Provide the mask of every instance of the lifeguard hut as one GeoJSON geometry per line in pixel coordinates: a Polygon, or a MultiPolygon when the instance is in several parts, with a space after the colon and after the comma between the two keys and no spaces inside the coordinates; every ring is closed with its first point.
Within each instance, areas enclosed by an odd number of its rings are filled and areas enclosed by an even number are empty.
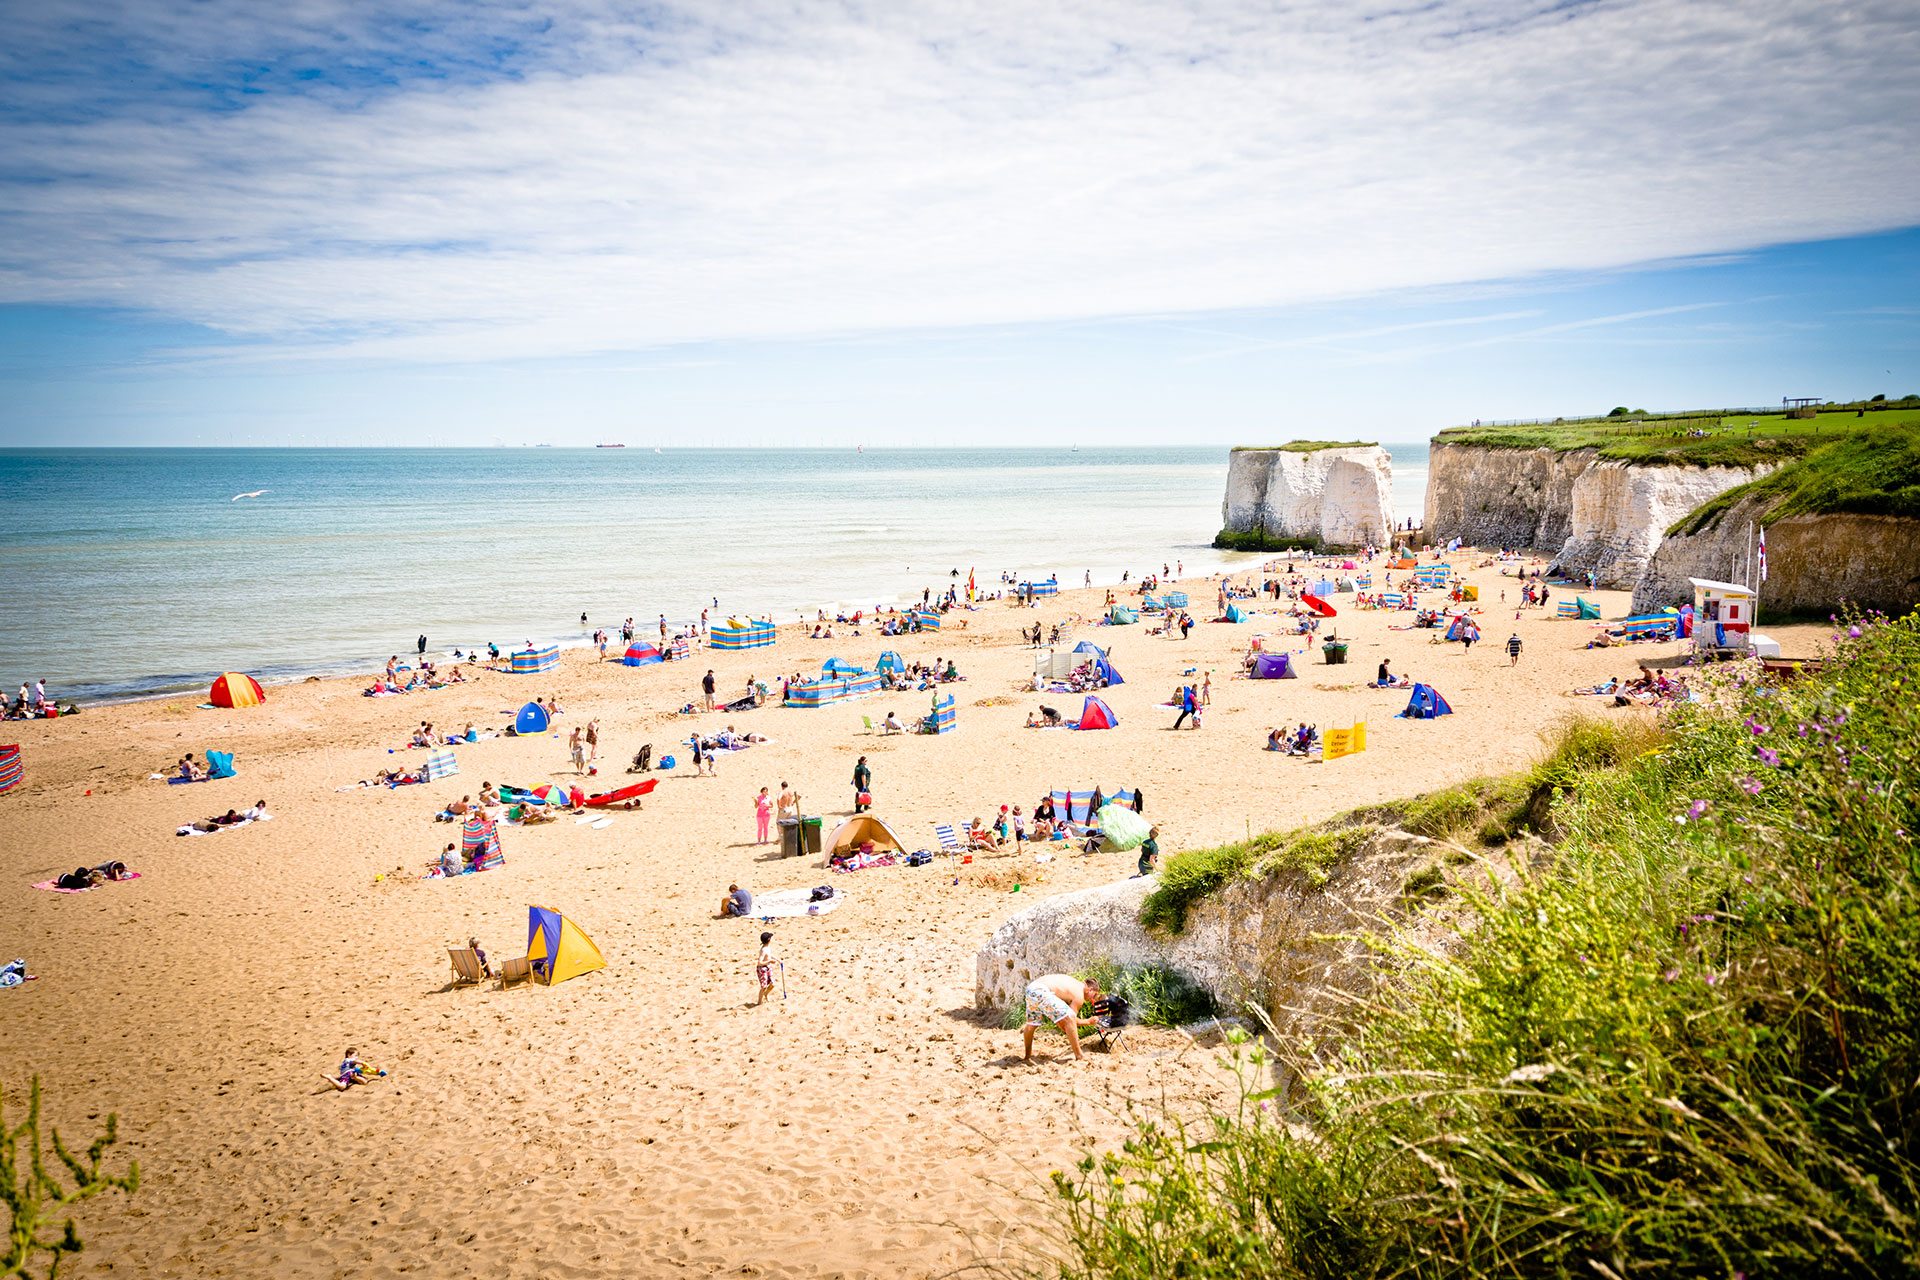
{"type": "Polygon", "coordinates": [[[1694,639],[1697,650],[1708,653],[1742,653],[1752,650],[1767,656],[1778,656],[1778,644],[1754,633],[1751,628],[1757,611],[1757,593],[1743,585],[1706,579],[1689,578],[1694,594],[1694,639]]]}

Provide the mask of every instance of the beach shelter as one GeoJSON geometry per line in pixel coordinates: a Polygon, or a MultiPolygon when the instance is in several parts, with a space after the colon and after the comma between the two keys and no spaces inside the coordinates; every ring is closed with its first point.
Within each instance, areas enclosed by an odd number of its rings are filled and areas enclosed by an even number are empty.
{"type": "Polygon", "coordinates": [[[1093,823],[1104,835],[1103,849],[1126,851],[1137,847],[1146,840],[1151,829],[1151,824],[1128,807],[1118,803],[1108,803],[1100,809],[1093,819],[1093,823]]]}
{"type": "Polygon", "coordinates": [[[513,652],[510,656],[510,670],[516,674],[531,674],[544,672],[556,669],[559,664],[559,648],[556,644],[539,648],[513,652]]]}
{"type": "Polygon", "coordinates": [[[894,651],[886,651],[881,653],[876,663],[875,670],[883,674],[890,673],[901,673],[905,671],[906,665],[900,655],[894,651]]]}
{"type": "Polygon", "coordinates": [[[1355,589],[1364,591],[1372,589],[1373,583],[1371,573],[1358,575],[1354,580],[1355,589]]]}
{"type": "Polygon", "coordinates": [[[1301,603],[1314,613],[1322,617],[1334,617],[1337,613],[1334,607],[1324,599],[1317,590],[1314,592],[1304,593],[1301,598],[1301,603]]]}
{"type": "Polygon", "coordinates": [[[265,701],[265,694],[259,683],[252,677],[243,673],[228,672],[221,675],[214,680],[210,689],[209,700],[214,706],[226,708],[243,708],[257,706],[265,701]]]}
{"type": "Polygon", "coordinates": [[[822,665],[823,677],[846,678],[855,677],[866,673],[866,669],[835,657],[829,657],[822,665]]]}
{"type": "Polygon", "coordinates": [[[1446,641],[1461,641],[1472,640],[1476,641],[1480,639],[1480,629],[1467,614],[1458,614],[1452,619],[1445,636],[1446,641]]]}
{"type": "Polygon", "coordinates": [[[941,614],[936,610],[924,608],[910,611],[909,616],[914,623],[922,630],[940,630],[942,622],[941,614]]]}
{"type": "Polygon", "coordinates": [[[1250,673],[1252,679],[1297,679],[1289,653],[1264,653],[1255,654],[1253,666],[1250,673]]]}
{"type": "Polygon", "coordinates": [[[710,648],[726,651],[773,646],[776,638],[774,624],[770,621],[758,622],[731,618],[722,626],[713,628],[709,636],[710,648]]]}
{"type": "Polygon", "coordinates": [[[23,767],[20,747],[16,744],[0,745],[0,794],[19,786],[23,777],[23,767]]]}
{"type": "Polygon", "coordinates": [[[429,752],[426,764],[427,781],[433,781],[458,774],[459,770],[454,752],[446,749],[436,749],[429,752]]]}
{"type": "Polygon", "coordinates": [[[487,869],[504,860],[496,824],[477,812],[462,826],[462,853],[467,860],[474,862],[479,869],[487,869]]]}
{"type": "Polygon", "coordinates": [[[1059,589],[1057,577],[1043,582],[1027,582],[1020,584],[1020,590],[1028,599],[1058,595],[1059,589]]]}
{"type": "Polygon", "coordinates": [[[1163,599],[1165,606],[1170,609],[1178,608],[1183,609],[1189,607],[1189,599],[1186,592],[1177,591],[1166,593],[1163,599]]]}
{"type": "Polygon", "coordinates": [[[1101,657],[1095,661],[1094,666],[1096,673],[1110,686],[1117,686],[1125,683],[1123,677],[1108,659],[1101,657]]]}
{"type": "Polygon", "coordinates": [[[1577,616],[1584,620],[1598,620],[1601,616],[1600,610],[1597,604],[1582,597],[1577,597],[1575,602],[1577,609],[1577,616]]]}
{"type": "Polygon", "coordinates": [[[530,906],[528,956],[535,979],[549,986],[603,968],[605,961],[596,945],[575,923],[556,910],[544,907],[530,906]]]}
{"type": "Polygon", "coordinates": [[[1404,718],[1430,719],[1452,714],[1452,708],[1441,694],[1429,685],[1415,683],[1408,706],[1401,714],[1404,718]]]}
{"type": "Polygon", "coordinates": [[[1089,695],[1085,700],[1080,718],[1076,727],[1083,730],[1110,729],[1118,726],[1118,717],[1106,703],[1098,697],[1089,695]]]}
{"type": "Polygon", "coordinates": [[[933,702],[932,721],[934,734],[942,734],[952,732],[956,727],[955,698],[951,693],[943,697],[936,696],[933,702]]]}
{"type": "Polygon", "coordinates": [[[233,763],[233,753],[209,749],[205,753],[208,766],[208,779],[228,778],[237,776],[233,763]]]}
{"type": "Polygon", "coordinates": [[[516,715],[513,726],[515,733],[522,736],[535,735],[547,731],[550,725],[550,717],[545,708],[537,702],[530,702],[522,707],[516,715]]]}
{"type": "Polygon", "coordinates": [[[871,842],[875,852],[905,852],[904,846],[885,821],[869,813],[862,813],[847,819],[834,830],[826,851],[829,857],[858,850],[862,845],[871,842]]]}
{"type": "Polygon", "coordinates": [[[1308,589],[1306,594],[1319,598],[1323,600],[1335,592],[1336,586],[1334,582],[1323,579],[1312,584],[1308,589]]]}
{"type": "Polygon", "coordinates": [[[642,642],[630,645],[621,660],[624,665],[635,667],[664,662],[664,656],[658,648],[650,644],[642,642]]]}
{"type": "Polygon", "coordinates": [[[1244,623],[1251,619],[1252,613],[1236,603],[1230,603],[1226,609],[1225,618],[1230,623],[1244,623]]]}
{"type": "Polygon", "coordinates": [[[1577,602],[1572,600],[1563,600],[1557,603],[1556,617],[1560,619],[1575,619],[1579,617],[1579,610],[1577,602]]]}
{"type": "Polygon", "coordinates": [[[1109,609],[1109,621],[1115,625],[1126,625],[1137,624],[1139,620],[1139,610],[1115,604],[1109,609]]]}

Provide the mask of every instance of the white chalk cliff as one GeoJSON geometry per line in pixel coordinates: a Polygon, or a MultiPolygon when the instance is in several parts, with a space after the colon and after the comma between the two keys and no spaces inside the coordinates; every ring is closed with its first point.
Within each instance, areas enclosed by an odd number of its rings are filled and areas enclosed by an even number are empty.
{"type": "Polygon", "coordinates": [[[1222,515],[1223,530],[1235,533],[1263,533],[1271,538],[1310,539],[1327,548],[1351,549],[1369,545],[1387,545],[1392,523],[1390,454],[1377,446],[1323,448],[1309,452],[1280,449],[1237,449],[1232,453],[1222,515]]]}
{"type": "Polygon", "coordinates": [[[1771,468],[1640,464],[1601,459],[1596,450],[1505,449],[1473,445],[1437,444],[1432,448],[1424,521],[1426,540],[1437,544],[1457,536],[1474,545],[1529,548],[1553,553],[1553,570],[1583,581],[1593,571],[1601,587],[1630,589],[1640,582],[1669,527],[1712,497],[1762,476],[1771,468]]]}

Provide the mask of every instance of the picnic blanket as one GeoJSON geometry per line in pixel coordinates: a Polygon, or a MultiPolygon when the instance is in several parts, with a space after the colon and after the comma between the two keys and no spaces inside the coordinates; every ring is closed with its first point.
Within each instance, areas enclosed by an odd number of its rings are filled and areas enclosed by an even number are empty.
{"type": "Polygon", "coordinates": [[[837,889],[831,897],[818,902],[809,901],[813,890],[807,887],[775,891],[755,896],[753,907],[746,918],[766,919],[828,914],[837,909],[846,898],[845,892],[837,889]]]}
{"type": "MultiPolygon", "coordinates": [[[[58,887],[56,880],[51,879],[31,884],[33,889],[66,894],[77,894],[90,891],[89,889],[67,888],[58,887]]],[[[128,871],[121,881],[141,878],[141,873],[128,871]]],[[[109,880],[100,883],[109,884],[122,882],[109,880]]],[[[90,887],[100,887],[98,884],[90,887]]]]}

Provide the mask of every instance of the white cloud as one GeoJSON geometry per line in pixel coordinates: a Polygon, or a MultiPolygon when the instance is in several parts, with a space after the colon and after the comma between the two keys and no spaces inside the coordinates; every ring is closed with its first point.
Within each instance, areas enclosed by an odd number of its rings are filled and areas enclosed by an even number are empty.
{"type": "MultiPolygon", "coordinates": [[[[437,359],[585,353],[687,341],[1252,308],[1558,270],[1583,270],[1920,224],[1920,90],[1909,73],[1920,47],[1909,3],[1459,3],[1371,13],[1342,2],[820,4],[753,0],[629,14],[601,5],[494,9],[460,27],[377,25],[360,10],[306,2],[261,19],[250,6],[134,9],[111,34],[145,51],[143,75],[27,78],[0,120],[0,301],[128,305],[182,317],[285,350],[437,359]],[[244,61],[333,70],[300,93],[280,87],[216,112],[179,81],[223,76],[244,61]],[[419,55],[443,80],[394,69],[398,54],[419,55]]],[[[7,74],[71,55],[72,28],[51,22],[17,42],[7,74]]]]}

